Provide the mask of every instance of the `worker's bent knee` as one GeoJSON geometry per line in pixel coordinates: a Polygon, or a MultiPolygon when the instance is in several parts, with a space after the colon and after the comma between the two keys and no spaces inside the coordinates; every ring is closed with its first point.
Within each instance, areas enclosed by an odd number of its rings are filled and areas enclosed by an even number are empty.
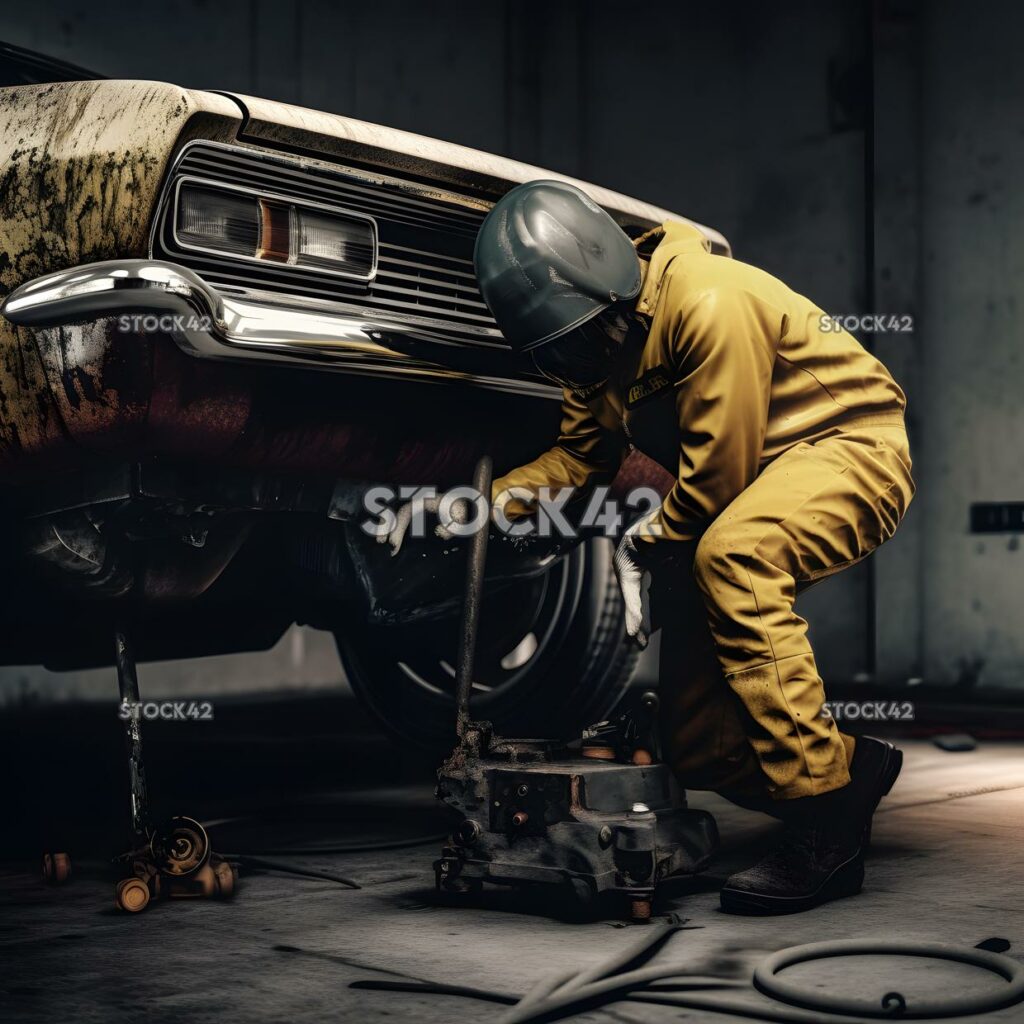
{"type": "Polygon", "coordinates": [[[713,524],[703,535],[697,546],[693,563],[693,575],[707,602],[719,605],[724,594],[743,584],[743,557],[737,538],[720,526],[713,524]]]}

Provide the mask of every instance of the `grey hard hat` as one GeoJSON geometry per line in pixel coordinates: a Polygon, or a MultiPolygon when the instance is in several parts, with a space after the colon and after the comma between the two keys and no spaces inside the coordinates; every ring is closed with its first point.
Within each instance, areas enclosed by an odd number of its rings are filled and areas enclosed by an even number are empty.
{"type": "Polygon", "coordinates": [[[615,302],[636,297],[641,285],[640,261],[629,238],[612,218],[578,187],[554,180],[535,180],[516,187],[499,200],[483,222],[476,241],[473,261],[482,295],[503,334],[515,349],[524,352],[557,338],[595,316],[615,302]]]}

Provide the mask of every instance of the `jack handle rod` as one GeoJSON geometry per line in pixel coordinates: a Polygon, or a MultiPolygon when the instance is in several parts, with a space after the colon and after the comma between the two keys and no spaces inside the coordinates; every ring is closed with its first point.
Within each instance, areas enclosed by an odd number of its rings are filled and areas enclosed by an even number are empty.
{"type": "Polygon", "coordinates": [[[140,697],[135,660],[129,633],[124,622],[115,624],[114,638],[115,656],[122,712],[124,716],[129,775],[131,823],[133,833],[139,841],[147,839],[150,828],[148,793],[145,770],[142,753],[142,744],[139,717],[140,710],[139,705],[140,697]]]}
{"type": "Polygon", "coordinates": [[[486,506],[487,514],[482,526],[471,535],[466,569],[465,600],[463,609],[456,676],[457,712],[456,728],[459,739],[463,738],[470,722],[469,707],[472,686],[476,644],[482,598],[490,520],[490,497],[493,468],[491,456],[484,455],[479,460],[474,471],[473,488],[483,499],[486,506]]]}

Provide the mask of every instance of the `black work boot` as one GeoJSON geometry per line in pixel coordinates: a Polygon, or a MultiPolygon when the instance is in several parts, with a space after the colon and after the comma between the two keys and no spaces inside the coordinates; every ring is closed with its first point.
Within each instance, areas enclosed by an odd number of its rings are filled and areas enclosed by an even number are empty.
{"type": "Polygon", "coordinates": [[[903,753],[890,742],[867,736],[857,738],[853,760],[850,767],[851,780],[850,787],[854,795],[854,812],[864,819],[863,835],[865,849],[870,845],[872,818],[881,799],[890,792],[902,769],[903,753]]]}
{"type": "Polygon", "coordinates": [[[851,769],[851,784],[827,793],[777,804],[788,822],[783,841],[754,867],[730,876],[720,893],[721,905],[727,912],[751,914],[782,914],[804,911],[836,898],[855,894],[861,890],[864,874],[863,853],[869,839],[872,816],[882,797],[892,788],[902,765],[902,753],[890,744],[867,736],[858,739],[851,769]]]}
{"type": "Polygon", "coordinates": [[[782,842],[753,867],[730,876],[720,893],[721,906],[726,912],[755,915],[771,915],[801,912],[838,898],[855,894],[862,888],[864,875],[862,829],[853,828],[844,817],[840,805],[846,801],[829,800],[833,792],[794,801],[804,805],[787,825],[782,842]]]}

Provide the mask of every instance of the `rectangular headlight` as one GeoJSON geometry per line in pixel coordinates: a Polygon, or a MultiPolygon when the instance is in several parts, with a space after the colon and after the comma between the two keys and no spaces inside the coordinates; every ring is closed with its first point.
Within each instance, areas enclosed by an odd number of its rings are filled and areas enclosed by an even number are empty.
{"type": "Polygon", "coordinates": [[[339,266],[350,267],[355,272],[368,278],[372,275],[374,260],[374,236],[367,223],[337,215],[315,210],[296,208],[297,227],[296,231],[297,265],[329,269],[339,266]]]}
{"type": "Polygon", "coordinates": [[[180,244],[193,248],[207,249],[231,255],[255,256],[260,241],[259,202],[254,196],[197,185],[187,185],[179,189],[175,234],[180,244]]]}
{"type": "Polygon", "coordinates": [[[366,281],[372,280],[376,271],[377,238],[375,221],[369,217],[317,203],[197,179],[183,178],[177,183],[174,223],[174,238],[181,247],[237,259],[290,265],[366,281]]]}

